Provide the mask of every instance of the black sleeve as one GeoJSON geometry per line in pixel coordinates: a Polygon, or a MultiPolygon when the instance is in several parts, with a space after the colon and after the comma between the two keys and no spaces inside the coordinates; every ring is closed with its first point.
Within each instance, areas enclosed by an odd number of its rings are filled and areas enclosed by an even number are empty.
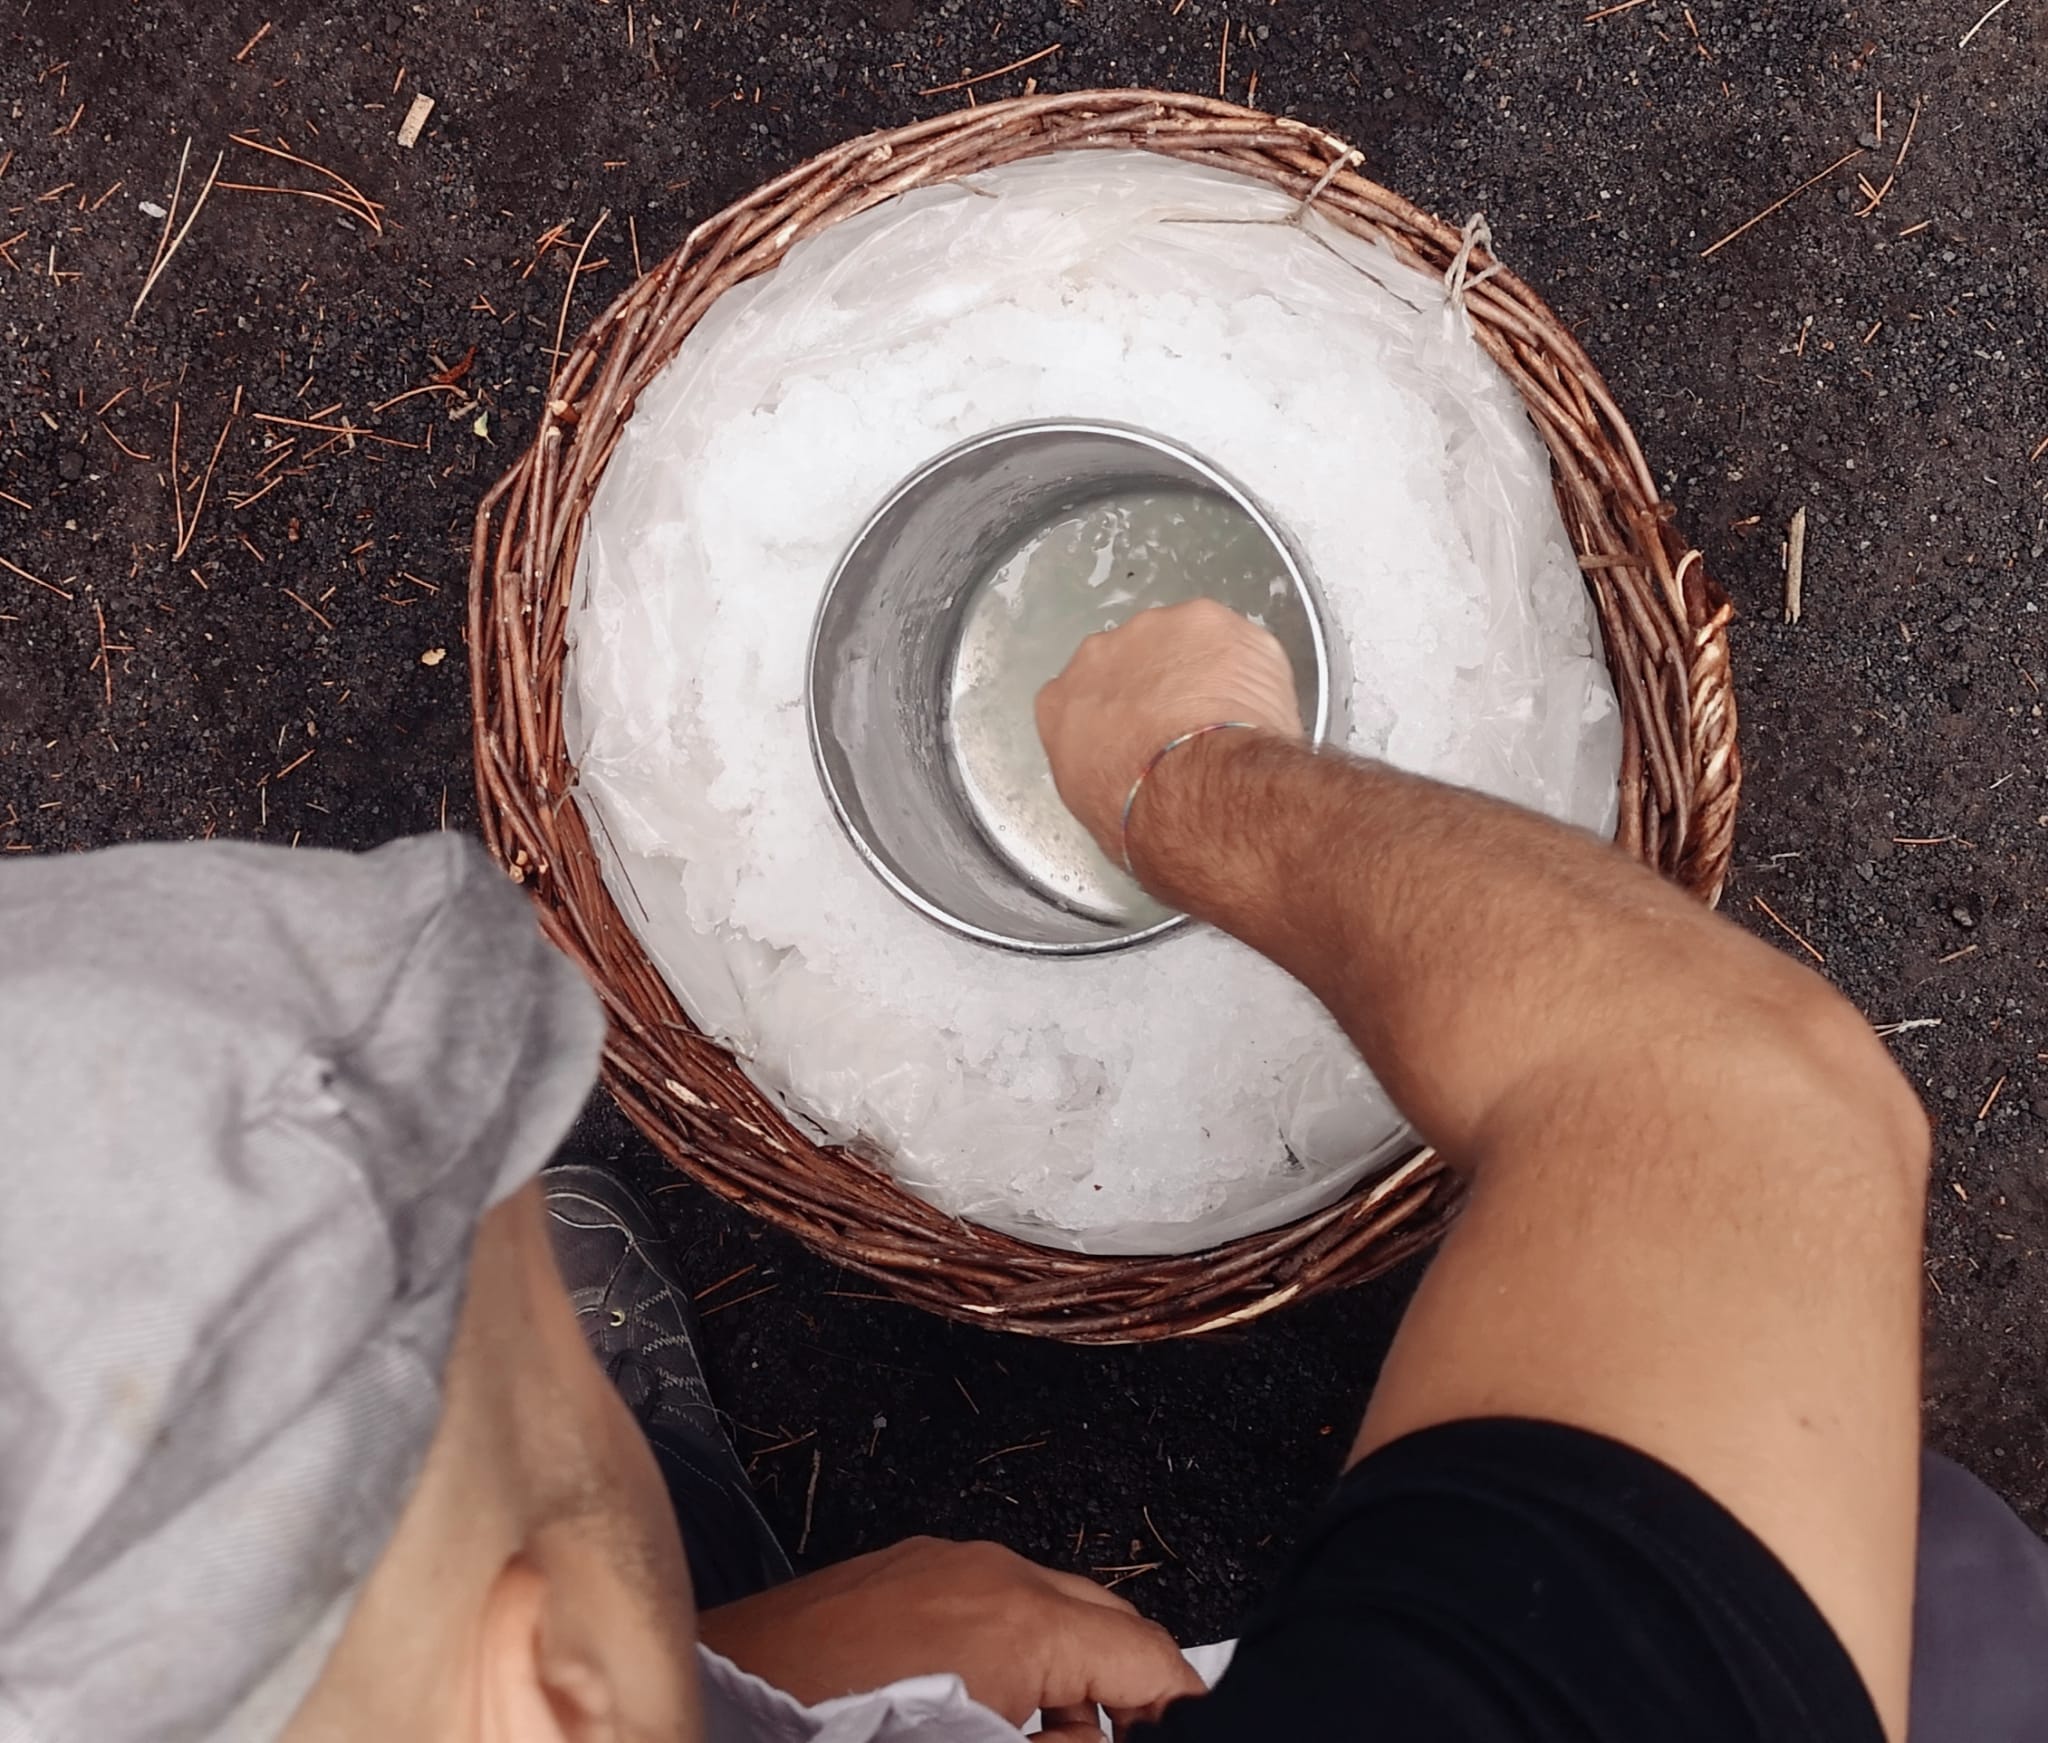
{"type": "Polygon", "coordinates": [[[1485,1419],[1432,1427],[1376,1451],[1349,1472],[1274,1600],[1246,1631],[1233,1664],[1208,1698],[1177,1703],[1159,1725],[1136,1730],[1135,1743],[1320,1743],[1793,1743],[1884,1743],[1874,1707],[1838,1638],[1782,1564],[1725,1509],[1672,1469],[1619,1443],[1552,1423],[1485,1419]]]}

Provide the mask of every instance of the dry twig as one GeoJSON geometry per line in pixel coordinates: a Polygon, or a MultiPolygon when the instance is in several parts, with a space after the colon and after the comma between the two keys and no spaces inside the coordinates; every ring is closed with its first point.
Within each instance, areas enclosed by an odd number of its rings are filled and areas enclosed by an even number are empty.
{"type": "Polygon", "coordinates": [[[310,458],[335,442],[345,440],[351,443],[358,439],[382,445],[419,451],[422,445],[410,443],[348,423],[338,426],[323,422],[292,418],[275,414],[253,413],[254,420],[266,424],[317,432],[329,436],[331,440],[304,457],[310,458]]]}
{"type": "Polygon", "coordinates": [[[272,22],[266,20],[236,55],[232,59],[235,64],[245,63],[250,54],[271,32],[273,28],[272,22]]]}
{"type": "Polygon", "coordinates": [[[352,217],[360,219],[365,217],[362,209],[349,200],[320,191],[270,184],[251,184],[231,181],[217,184],[225,191],[235,191],[278,194],[304,198],[333,206],[352,217]]]}
{"type": "MultiPolygon", "coordinates": [[[[271,146],[250,136],[231,135],[232,142],[258,152],[275,157],[323,175],[341,189],[355,204],[349,208],[381,236],[383,228],[380,216],[382,206],[365,195],[355,184],[323,165],[280,147],[271,146]]],[[[305,190],[268,189],[272,191],[305,193],[305,190]]]]}
{"type": "Polygon", "coordinates": [[[178,175],[155,259],[131,309],[131,322],[190,232],[215,183],[225,153],[217,154],[215,164],[176,237],[171,240],[171,225],[175,221],[190,145],[188,136],[181,159],[178,175]]]}
{"type": "Polygon", "coordinates": [[[1063,48],[1063,43],[1054,43],[1034,53],[995,69],[919,91],[919,95],[942,94],[964,89],[1012,73],[1046,58],[1063,48]]]}
{"type": "Polygon", "coordinates": [[[806,1497],[803,1528],[797,1550],[799,1557],[805,1553],[811,1533],[816,1495],[821,1471],[822,1449],[814,1448],[812,1466],[806,1497]]]}
{"type": "Polygon", "coordinates": [[[189,522],[184,518],[180,493],[176,488],[176,433],[180,413],[174,404],[174,437],[172,455],[172,467],[174,486],[174,505],[177,511],[179,539],[173,554],[173,561],[181,560],[189,548],[196,533],[218,460],[241,409],[242,389],[237,386],[228,419],[224,423],[208,460],[189,522]]]}
{"type": "Polygon", "coordinates": [[[700,1303],[711,1295],[750,1274],[758,1268],[758,1264],[749,1264],[732,1272],[715,1282],[696,1292],[691,1298],[693,1303],[700,1303]]]}
{"type": "Polygon", "coordinates": [[[128,446],[111,428],[102,418],[101,423],[103,430],[114,444],[122,453],[139,462],[148,463],[153,461],[153,455],[140,452],[128,446]]]}
{"type": "Polygon", "coordinates": [[[280,590],[297,604],[331,633],[337,627],[325,614],[290,588],[281,586],[280,590]]]}
{"type": "Polygon", "coordinates": [[[1158,1570],[1165,1563],[1157,1561],[1140,1563],[1104,1565],[1090,1568],[1091,1574],[1112,1576],[1100,1581],[1105,1590],[1112,1590],[1122,1583],[1158,1570]]]}
{"type": "MultiPolygon", "coordinates": [[[[699,1317],[709,1317],[716,1313],[751,1301],[778,1289],[780,1285],[772,1282],[757,1289],[702,1310],[699,1317]]],[[[423,658],[423,664],[439,664],[438,660],[428,661],[423,658]]]]}
{"type": "Polygon", "coordinates": [[[0,557],[0,566],[15,575],[68,601],[73,599],[74,595],[62,587],[41,578],[3,557],[0,557]]]}
{"type": "Polygon", "coordinates": [[[1703,250],[1699,258],[1708,258],[1788,204],[1800,194],[1822,181],[1861,154],[1862,148],[1858,147],[1846,153],[1825,169],[1811,177],[1703,250]]]}
{"type": "Polygon", "coordinates": [[[179,451],[182,429],[182,401],[174,401],[173,414],[173,426],[169,451],[169,483],[174,497],[174,521],[181,548],[184,534],[184,518],[182,504],[182,487],[180,473],[179,451]]]}
{"type": "Polygon", "coordinates": [[[1914,108],[1910,116],[1907,130],[1894,161],[1894,170],[1902,167],[1917,129],[1917,121],[1924,103],[1924,98],[1916,95],[1914,108]]]}
{"type": "Polygon", "coordinates": [[[540,265],[548,251],[555,246],[568,246],[562,239],[569,227],[565,224],[558,224],[551,227],[536,240],[534,256],[519,276],[523,283],[540,265]]]}
{"type": "Polygon", "coordinates": [[[1898,152],[1883,183],[1872,189],[1867,182],[1859,178],[1865,190],[1866,205],[1857,213],[1857,217],[1868,217],[1892,190],[1913,141],[1924,99],[1917,96],[1898,152]]]}
{"type": "Polygon", "coordinates": [[[1149,1512],[1149,1506],[1141,1506],[1141,1513],[1150,1532],[1160,1547],[1170,1559],[1179,1560],[1178,1556],[1159,1531],[1149,1512]]]}
{"type": "Polygon", "coordinates": [[[1753,896],[1754,904],[1776,925],[1818,964],[1825,964],[1825,958],[1817,948],[1778,914],[1762,896],[1753,896]]]}
{"type": "Polygon", "coordinates": [[[109,640],[104,612],[100,603],[95,599],[94,606],[97,628],[99,650],[88,669],[102,671],[106,705],[111,709],[113,702],[111,652],[134,651],[130,645],[114,643],[109,640]]]}
{"type": "Polygon", "coordinates": [[[1041,1437],[1034,1440],[1007,1446],[982,1456],[975,1461],[977,1465],[989,1463],[1014,1453],[1031,1450],[1038,1450],[1049,1444],[1049,1437],[1041,1437]]]}
{"type": "Polygon", "coordinates": [[[286,473],[272,478],[259,490],[230,499],[230,507],[238,512],[247,508],[284,482],[286,478],[296,474],[286,473]]]}
{"type": "Polygon", "coordinates": [[[438,392],[453,394],[458,398],[464,397],[463,390],[451,383],[434,381],[401,392],[371,407],[371,415],[378,415],[393,406],[420,395],[438,392]]]}
{"type": "Polygon", "coordinates": [[[550,372],[547,399],[551,410],[555,409],[554,388],[559,374],[568,315],[589,248],[596,235],[611,214],[607,207],[602,211],[585,236],[575,255],[565,292],[550,360],[550,372]]]}
{"type": "Polygon", "coordinates": [[[1965,49],[1978,33],[2009,4],[2011,0],[1997,0],[1959,40],[1958,49],[1965,49]]]}

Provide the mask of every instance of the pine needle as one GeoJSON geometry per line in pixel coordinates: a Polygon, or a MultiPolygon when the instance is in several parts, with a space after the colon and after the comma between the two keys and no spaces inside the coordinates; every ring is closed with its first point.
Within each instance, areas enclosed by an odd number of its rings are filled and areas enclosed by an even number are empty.
{"type": "MultiPolygon", "coordinates": [[[[139,292],[131,311],[131,321],[135,318],[144,302],[189,234],[215,183],[224,156],[217,153],[216,161],[182,226],[166,248],[160,243],[157,257],[139,292]]],[[[165,222],[165,235],[169,234],[170,223],[175,219],[178,195],[175,188],[172,203],[165,222]]],[[[182,157],[178,185],[182,186],[184,166],[182,157]]]]}

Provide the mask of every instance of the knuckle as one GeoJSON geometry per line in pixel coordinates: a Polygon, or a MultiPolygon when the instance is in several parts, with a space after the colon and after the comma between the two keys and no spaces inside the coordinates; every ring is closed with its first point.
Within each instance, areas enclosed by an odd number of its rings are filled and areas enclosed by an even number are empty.
{"type": "Polygon", "coordinates": [[[1084,670],[1092,667],[1111,655],[1110,640],[1117,631],[1098,631],[1083,637],[1067,668],[1069,672],[1084,670]]]}

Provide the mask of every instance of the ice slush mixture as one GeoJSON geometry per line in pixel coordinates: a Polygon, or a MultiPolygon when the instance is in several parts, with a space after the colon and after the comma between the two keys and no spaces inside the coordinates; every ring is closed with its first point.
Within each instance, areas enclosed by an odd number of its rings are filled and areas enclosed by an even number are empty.
{"type": "Polygon", "coordinates": [[[991,842],[1024,876],[1074,908],[1121,925],[1144,926],[1166,917],[1166,911],[1105,856],[1060,800],[1035,726],[1034,698],[1059,673],[1088,635],[1116,627],[1140,610],[1212,597],[1262,624],[1267,608],[1289,591],[1272,542],[1252,518],[1227,498],[1189,488],[1125,490],[1099,498],[1026,537],[976,582],[967,604],[950,674],[949,742],[967,806],[991,842]]]}
{"type": "Polygon", "coordinates": [[[1312,577],[1327,710],[1326,743],[1604,831],[1614,824],[1622,725],[1544,441],[1442,280],[1268,183],[1147,153],[1089,150],[1012,163],[884,202],[796,245],[780,266],[727,291],[641,398],[590,509],[583,588],[569,626],[565,733],[619,909],[695,1023],[811,1131],[850,1145],[946,1213],[1053,1247],[1118,1254],[1197,1251],[1316,1212],[1410,1146],[1397,1111],[1314,995],[1224,933],[1166,921],[1069,820],[1049,781],[1031,704],[1083,637],[1150,605],[1206,594],[1257,617],[1294,650],[1276,573],[1312,577]],[[905,633],[864,644],[877,663],[897,657],[928,713],[867,688],[860,762],[904,766],[905,813],[930,801],[947,833],[919,869],[994,872],[1049,934],[1155,933],[1141,944],[1056,955],[999,947],[916,910],[854,842],[816,766],[808,630],[853,540],[937,459],[1006,429],[1045,424],[1145,431],[1233,483],[1245,506],[1177,471],[1032,470],[987,522],[926,541],[938,574],[905,633]]]}

